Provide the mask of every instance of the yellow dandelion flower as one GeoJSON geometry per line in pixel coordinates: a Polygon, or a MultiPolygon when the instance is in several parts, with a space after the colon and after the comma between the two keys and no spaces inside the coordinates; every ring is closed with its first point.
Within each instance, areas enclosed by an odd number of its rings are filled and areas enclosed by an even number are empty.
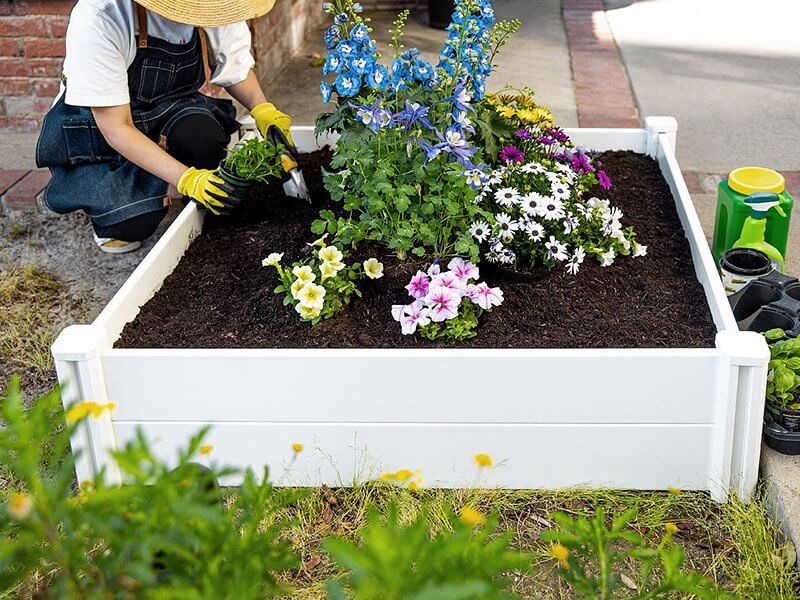
{"type": "Polygon", "coordinates": [[[24,520],[30,515],[33,509],[33,499],[29,494],[18,492],[12,494],[8,502],[7,510],[10,517],[15,520],[24,520]]]}
{"type": "Polygon", "coordinates": [[[678,526],[671,522],[667,522],[664,526],[666,530],[669,535],[673,535],[677,533],[679,531],[678,526]]]}
{"type": "Polygon", "coordinates": [[[421,490],[422,488],[422,479],[420,478],[421,479],[412,480],[408,485],[408,489],[412,492],[417,492],[421,490]]]}
{"type": "Polygon", "coordinates": [[[681,495],[682,493],[681,489],[675,488],[670,486],[669,488],[668,486],[668,492],[672,495],[676,496],[676,497],[681,495]]]}
{"type": "Polygon", "coordinates": [[[474,462],[481,468],[489,468],[493,467],[494,463],[492,458],[489,454],[480,452],[482,453],[477,453],[474,457],[474,462]]]}
{"type": "Polygon", "coordinates": [[[557,543],[552,545],[549,549],[549,555],[560,563],[564,568],[568,568],[568,559],[570,551],[566,547],[559,543],[557,543]]]}
{"type": "Polygon", "coordinates": [[[68,424],[75,424],[88,417],[98,418],[105,410],[111,411],[116,407],[116,403],[110,403],[101,404],[91,401],[87,401],[76,404],[67,410],[65,417],[68,424]]]}
{"type": "Polygon", "coordinates": [[[298,454],[302,452],[304,448],[303,444],[299,443],[295,443],[293,444],[292,445],[292,449],[294,453],[298,454]]]}
{"type": "Polygon", "coordinates": [[[211,453],[213,449],[213,445],[201,445],[199,449],[200,456],[201,455],[207,455],[211,453]]]}
{"type": "Polygon", "coordinates": [[[484,524],[486,522],[486,518],[484,514],[473,507],[465,506],[460,510],[459,517],[462,522],[472,527],[484,524]]]}

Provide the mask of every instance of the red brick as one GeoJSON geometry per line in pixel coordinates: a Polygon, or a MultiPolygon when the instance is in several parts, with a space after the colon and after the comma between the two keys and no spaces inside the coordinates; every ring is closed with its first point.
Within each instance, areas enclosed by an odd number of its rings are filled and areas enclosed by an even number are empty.
{"type": "Polygon", "coordinates": [[[11,210],[19,210],[36,207],[36,198],[44,189],[48,183],[51,177],[49,170],[43,169],[30,172],[8,190],[2,197],[3,202],[6,207],[11,210]]]}
{"type": "Polygon", "coordinates": [[[28,170],[0,170],[0,196],[3,194],[29,172],[28,170]]]}
{"type": "Polygon", "coordinates": [[[15,0],[14,5],[14,13],[24,15],[53,14],[69,15],[75,2],[72,0],[15,0]]]}
{"type": "Polygon", "coordinates": [[[24,96],[30,94],[30,81],[26,78],[0,78],[0,96],[24,96]]]}
{"type": "Polygon", "coordinates": [[[0,76],[33,77],[59,77],[63,60],[54,58],[34,58],[0,57],[0,76]]]}
{"type": "Polygon", "coordinates": [[[20,37],[24,36],[35,37],[46,36],[47,32],[44,20],[42,18],[30,17],[0,17],[0,37],[4,38],[9,37],[20,37]]]}
{"type": "Polygon", "coordinates": [[[20,97],[8,97],[4,100],[6,111],[6,116],[13,118],[26,118],[43,116],[52,104],[51,99],[32,96],[22,96],[20,97]]]}
{"type": "Polygon", "coordinates": [[[54,38],[62,38],[66,36],[67,27],[69,22],[69,17],[64,17],[55,16],[48,18],[50,32],[50,36],[54,38]]]}
{"type": "Polygon", "coordinates": [[[34,131],[39,128],[39,121],[34,118],[10,118],[3,116],[0,119],[0,130],[3,130],[11,132],[23,132],[34,131]]]}
{"type": "Polygon", "coordinates": [[[54,98],[60,91],[60,79],[38,79],[32,81],[33,89],[38,97],[54,98]]]}
{"type": "Polygon", "coordinates": [[[23,41],[24,56],[28,57],[64,57],[66,50],[65,40],[63,39],[34,39],[23,41]]]}
{"type": "Polygon", "coordinates": [[[18,39],[8,38],[6,39],[0,39],[0,55],[5,56],[17,56],[21,55],[20,45],[18,39]]]}
{"type": "Polygon", "coordinates": [[[9,0],[7,0],[1,4],[0,5],[0,16],[6,15],[10,15],[11,13],[11,6],[9,0]]]}

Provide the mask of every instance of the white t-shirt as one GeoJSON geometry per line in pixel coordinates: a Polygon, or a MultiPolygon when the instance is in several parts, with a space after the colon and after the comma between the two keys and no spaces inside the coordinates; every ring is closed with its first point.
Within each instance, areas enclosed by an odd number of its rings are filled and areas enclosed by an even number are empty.
{"type": "MultiPolygon", "coordinates": [[[[92,107],[123,105],[130,102],[128,86],[127,69],[134,60],[137,49],[137,28],[136,12],[133,0],[79,0],[73,9],[66,36],[66,57],[64,63],[64,73],[68,82],[65,102],[70,105],[92,107]]],[[[255,62],[250,52],[251,36],[245,22],[216,28],[205,28],[208,39],[210,60],[212,67],[211,82],[223,88],[244,81],[255,62]]],[[[187,43],[192,37],[194,29],[191,25],[179,24],[148,10],[148,32],[150,36],[178,44],[187,43]]]]}

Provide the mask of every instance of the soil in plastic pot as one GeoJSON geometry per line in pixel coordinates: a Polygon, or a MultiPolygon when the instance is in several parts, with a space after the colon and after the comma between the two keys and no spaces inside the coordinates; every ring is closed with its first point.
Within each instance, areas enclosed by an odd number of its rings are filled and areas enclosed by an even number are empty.
{"type": "Polygon", "coordinates": [[[455,5],[455,0],[428,0],[428,5],[429,23],[430,27],[438,29],[446,29],[450,22],[455,5]]]}
{"type": "Polygon", "coordinates": [[[796,410],[784,408],[774,403],[767,401],[767,409],[770,418],[790,432],[800,434],[800,410],[796,410]]]}
{"type": "Polygon", "coordinates": [[[220,167],[219,172],[219,176],[227,183],[238,190],[245,191],[252,187],[253,182],[238,176],[225,169],[224,167],[220,167]]]}
{"type": "MultiPolygon", "coordinates": [[[[416,270],[427,268],[430,258],[401,260],[383,246],[360,243],[349,255],[353,262],[376,256],[386,265],[383,278],[359,283],[363,295],[334,317],[315,326],[300,322],[292,307],[282,305],[283,297],[272,293],[278,282],[275,270],[262,267],[261,260],[271,252],[283,252],[285,266],[310,254],[308,243],[318,237],[309,230],[320,209],[284,195],[280,181],[268,185],[256,184],[251,188],[242,207],[227,217],[207,217],[202,231],[154,297],[144,305],[136,319],[127,325],[117,346],[147,348],[194,348],[449,347],[445,342],[431,342],[418,335],[404,336],[391,315],[391,305],[410,301],[405,287],[416,270]]],[[[505,303],[481,318],[476,337],[461,343],[461,347],[516,348],[713,347],[716,331],[703,289],[695,275],[690,248],[678,216],[674,200],[656,162],[645,156],[629,152],[607,152],[600,156],[614,186],[608,192],[599,187],[588,193],[608,199],[624,212],[623,224],[635,227],[640,243],[648,245],[648,255],[640,258],[621,257],[608,268],[588,259],[575,277],[562,268],[536,268],[524,275],[494,272],[481,263],[481,278],[504,291],[505,303]]],[[[321,151],[298,157],[314,202],[341,213],[341,203],[332,203],[323,186],[321,168],[329,168],[331,152],[321,151]]]]}

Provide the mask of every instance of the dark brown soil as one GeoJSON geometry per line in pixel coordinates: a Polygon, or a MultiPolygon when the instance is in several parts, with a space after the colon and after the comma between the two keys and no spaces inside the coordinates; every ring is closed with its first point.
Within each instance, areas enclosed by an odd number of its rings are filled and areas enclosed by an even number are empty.
{"type": "MultiPolygon", "coordinates": [[[[282,297],[271,292],[278,283],[274,269],[261,267],[261,260],[272,251],[285,252],[284,265],[301,257],[314,237],[309,228],[318,211],[298,200],[287,199],[278,185],[259,189],[244,208],[229,218],[207,217],[204,232],[196,239],[158,293],[125,328],[117,346],[147,348],[396,347],[442,346],[415,336],[403,336],[390,313],[391,305],[408,301],[405,285],[422,262],[400,261],[382,249],[359,247],[353,258],[377,254],[386,266],[384,278],[363,283],[363,296],[333,318],[314,326],[300,322],[292,308],[282,305],[282,297]]],[[[588,259],[577,276],[569,276],[563,268],[538,270],[524,276],[491,271],[482,264],[483,278],[504,290],[505,304],[482,317],[477,337],[462,346],[503,348],[712,347],[716,331],[702,288],[696,278],[690,252],[670,191],[654,160],[629,152],[607,152],[601,159],[615,186],[608,192],[598,188],[597,195],[607,197],[624,212],[623,224],[635,226],[638,240],[649,248],[646,258],[622,257],[607,269],[588,259]]],[[[320,203],[328,202],[318,169],[329,161],[329,154],[321,152],[300,157],[311,195],[320,203]]]]}

